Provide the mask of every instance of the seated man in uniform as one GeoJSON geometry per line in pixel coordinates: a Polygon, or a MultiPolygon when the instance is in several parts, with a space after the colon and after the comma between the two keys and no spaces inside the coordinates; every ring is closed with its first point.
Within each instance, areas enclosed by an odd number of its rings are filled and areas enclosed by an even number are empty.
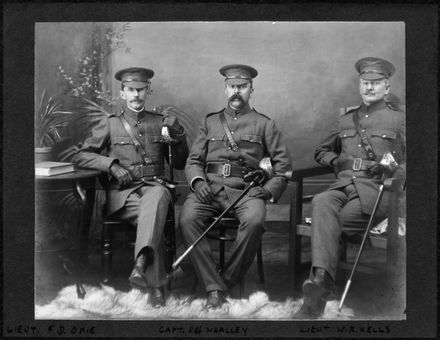
{"type": "Polygon", "coordinates": [[[183,169],[188,153],[188,148],[184,130],[176,117],[167,114],[163,115],[145,110],[145,104],[147,94],[150,94],[150,80],[154,74],[152,70],[144,68],[130,68],[121,70],[114,75],[121,83],[120,95],[123,101],[122,110],[104,119],[93,129],[92,134],[79,148],[74,160],[80,167],[100,170],[108,175],[107,198],[106,203],[107,215],[130,223],[138,227],[134,252],[135,264],[129,279],[130,283],[136,287],[143,288],[148,287],[151,291],[151,303],[155,306],[165,305],[163,285],[165,274],[164,256],[162,245],[163,231],[172,197],[168,189],[163,185],[164,167],[168,152],[167,144],[162,143],[161,131],[163,126],[168,127],[170,133],[177,141],[172,147],[174,168],[183,169]]]}
{"type": "MultiPolygon", "coordinates": [[[[324,192],[315,196],[312,202],[312,265],[309,278],[303,283],[304,303],[295,316],[299,318],[317,318],[323,313],[327,300],[335,291],[334,283],[340,252],[340,245],[343,230],[348,235],[364,231],[367,225],[379,192],[383,169],[378,164],[385,152],[390,152],[399,165],[392,177],[405,178],[405,113],[397,106],[387,100],[390,89],[390,79],[396,68],[389,62],[379,58],[367,57],[356,62],[355,67],[359,74],[359,89],[362,100],[362,105],[350,109],[339,118],[336,126],[329,135],[315,150],[315,159],[320,164],[333,167],[337,175],[337,180],[324,192]]],[[[385,193],[376,215],[378,221],[386,216],[388,200],[385,193]]]]}
{"type": "MultiPolygon", "coordinates": [[[[186,246],[190,246],[203,232],[208,225],[212,217],[218,215],[224,210],[238,197],[245,187],[243,177],[249,172],[257,169],[261,159],[267,155],[271,158],[275,173],[284,173],[291,169],[290,157],[273,120],[251,108],[248,102],[253,90],[253,80],[257,75],[257,71],[248,65],[229,65],[220,69],[220,73],[225,77],[225,93],[228,101],[226,107],[218,112],[210,113],[204,118],[191,150],[185,169],[188,182],[192,191],[188,196],[183,206],[179,223],[186,246]]],[[[240,281],[253,261],[259,246],[265,219],[265,201],[272,198],[276,201],[287,187],[286,179],[281,176],[275,176],[266,182],[263,187],[259,186],[252,188],[244,198],[237,203],[233,212],[240,222],[236,238],[232,246],[229,258],[222,273],[219,275],[207,238],[203,239],[190,254],[197,275],[208,294],[206,308],[216,308],[224,304],[227,290],[240,281]]]]}

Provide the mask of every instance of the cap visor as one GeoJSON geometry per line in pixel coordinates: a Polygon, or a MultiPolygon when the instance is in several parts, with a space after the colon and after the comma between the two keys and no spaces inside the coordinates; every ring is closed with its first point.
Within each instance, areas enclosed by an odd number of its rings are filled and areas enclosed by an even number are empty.
{"type": "Polygon", "coordinates": [[[365,73],[361,75],[360,74],[360,78],[364,80],[378,80],[386,78],[386,76],[382,74],[372,73],[365,73]]]}
{"type": "Polygon", "coordinates": [[[251,80],[247,79],[234,78],[230,78],[225,80],[227,84],[232,85],[242,85],[251,82],[251,80]]]}
{"type": "Polygon", "coordinates": [[[124,84],[125,86],[137,89],[139,89],[147,87],[148,83],[144,82],[132,81],[128,82],[123,82],[123,86],[124,84]]]}

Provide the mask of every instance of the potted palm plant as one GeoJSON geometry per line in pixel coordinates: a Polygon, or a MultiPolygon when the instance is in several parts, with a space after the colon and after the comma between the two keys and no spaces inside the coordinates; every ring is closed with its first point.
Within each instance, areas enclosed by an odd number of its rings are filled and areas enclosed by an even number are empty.
{"type": "Polygon", "coordinates": [[[62,104],[58,102],[51,96],[48,99],[44,88],[35,115],[35,162],[38,162],[52,160],[52,148],[63,139],[63,129],[67,127],[70,121],[71,111],[62,110],[62,104]]]}

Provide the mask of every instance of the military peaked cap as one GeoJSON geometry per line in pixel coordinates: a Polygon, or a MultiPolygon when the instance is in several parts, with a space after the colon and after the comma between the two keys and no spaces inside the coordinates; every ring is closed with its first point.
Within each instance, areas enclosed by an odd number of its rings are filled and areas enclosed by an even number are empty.
{"type": "Polygon", "coordinates": [[[154,75],[154,71],[150,69],[138,67],[129,68],[123,69],[115,73],[115,78],[120,81],[122,84],[132,88],[143,88],[150,84],[150,80],[154,75]]]}
{"type": "Polygon", "coordinates": [[[361,59],[356,62],[355,67],[358,72],[359,72],[360,78],[367,80],[376,80],[390,77],[394,74],[395,70],[394,66],[386,60],[380,58],[372,57],[367,57],[361,59]]]}
{"type": "Polygon", "coordinates": [[[230,64],[232,65],[227,65],[221,68],[219,71],[222,75],[226,77],[225,81],[229,84],[233,85],[237,85],[244,84],[251,81],[255,78],[258,74],[257,70],[252,67],[247,65],[237,64],[230,64]]]}

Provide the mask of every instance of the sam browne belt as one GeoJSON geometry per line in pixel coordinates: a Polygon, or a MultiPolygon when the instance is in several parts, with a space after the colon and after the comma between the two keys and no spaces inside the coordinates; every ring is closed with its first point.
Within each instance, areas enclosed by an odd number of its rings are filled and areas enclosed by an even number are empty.
{"type": "Polygon", "coordinates": [[[354,158],[356,159],[352,159],[342,160],[337,163],[337,169],[340,171],[344,170],[363,171],[367,170],[377,163],[378,162],[367,160],[366,160],[359,158],[354,158]]]}
{"type": "Polygon", "coordinates": [[[208,163],[206,172],[209,173],[214,174],[221,175],[224,177],[238,177],[243,178],[251,169],[230,164],[231,163],[223,163],[225,164],[217,163],[208,163]]]}
{"type": "Polygon", "coordinates": [[[150,165],[138,165],[129,167],[128,169],[131,175],[134,179],[144,178],[146,177],[151,179],[155,176],[159,176],[163,175],[164,171],[164,167],[162,165],[152,164],[150,165]]]}

